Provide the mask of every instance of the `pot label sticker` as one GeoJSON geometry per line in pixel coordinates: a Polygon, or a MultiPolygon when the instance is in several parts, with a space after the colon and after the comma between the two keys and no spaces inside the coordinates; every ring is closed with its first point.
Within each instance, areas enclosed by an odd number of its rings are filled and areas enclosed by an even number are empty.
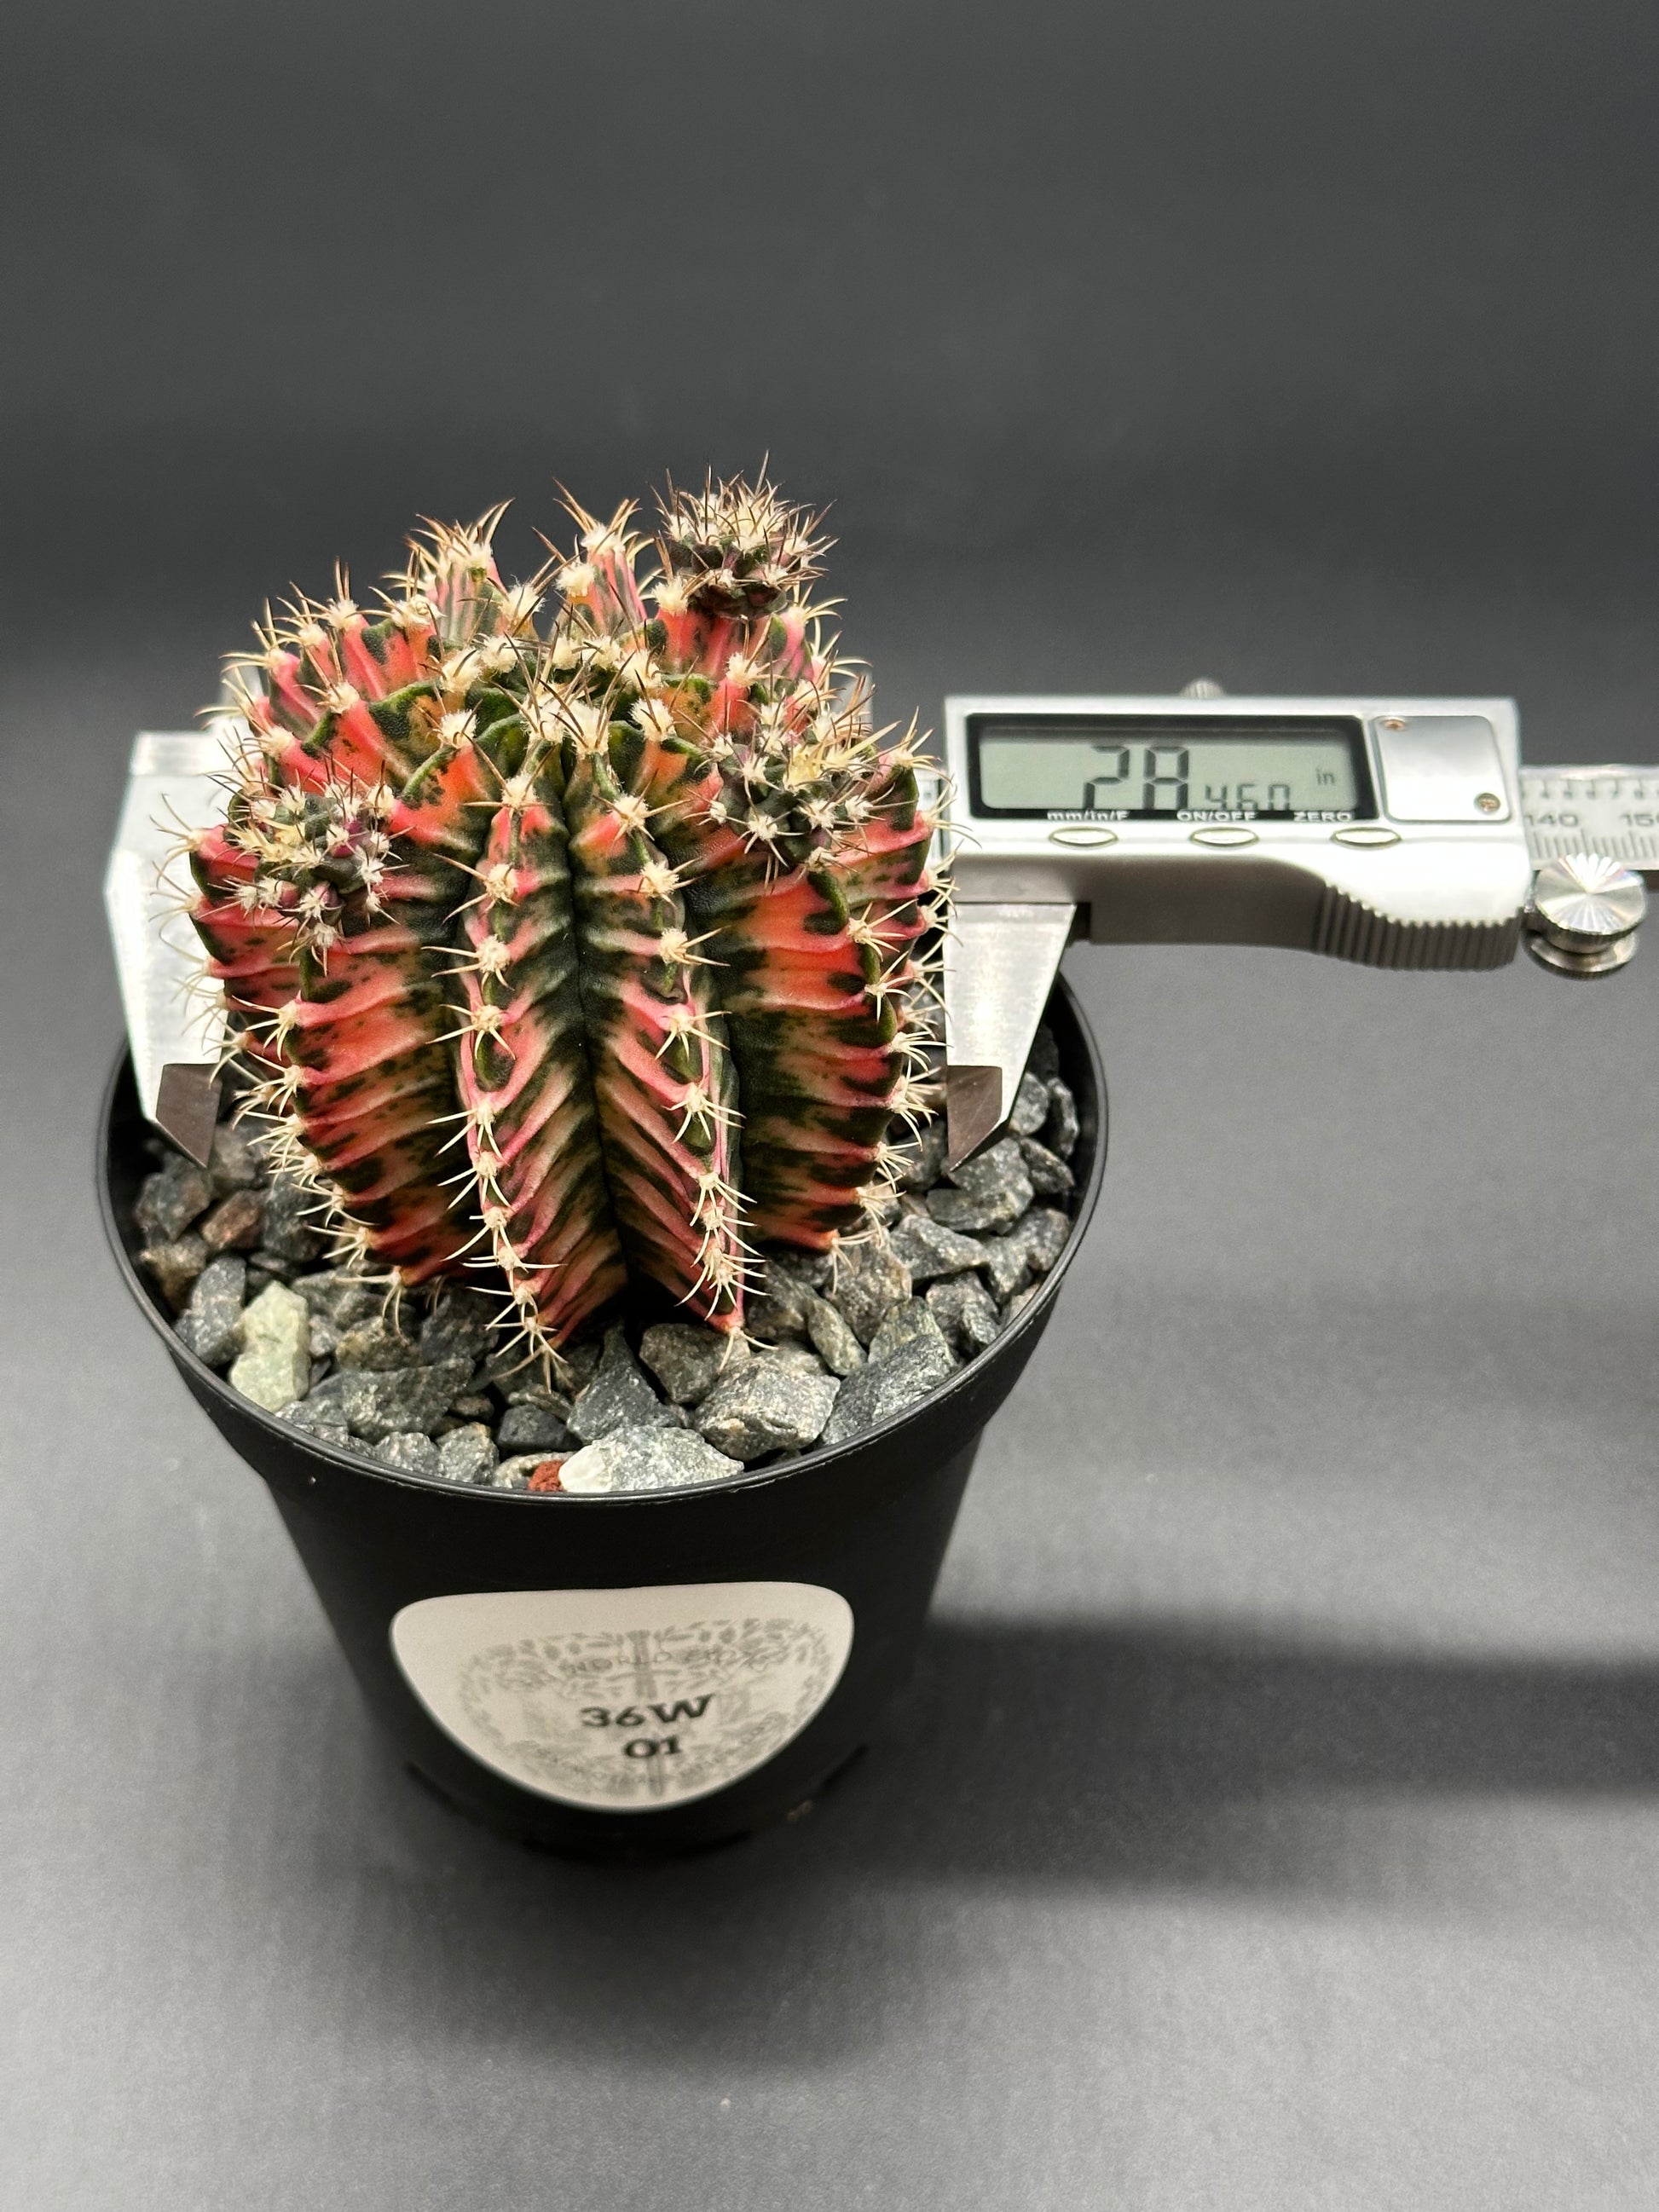
{"type": "Polygon", "coordinates": [[[402,1608],[391,1625],[392,1647],[407,1681],[436,1723],[477,1759],[521,1786],[560,1802],[611,1812],[647,1811],[709,1795],[763,1765],[807,1726],[836,1686],[853,1641],[853,1613],[842,1596],[823,1587],[790,1582],[748,1582],[617,1589],[460,1594],[427,1598],[402,1608]]]}

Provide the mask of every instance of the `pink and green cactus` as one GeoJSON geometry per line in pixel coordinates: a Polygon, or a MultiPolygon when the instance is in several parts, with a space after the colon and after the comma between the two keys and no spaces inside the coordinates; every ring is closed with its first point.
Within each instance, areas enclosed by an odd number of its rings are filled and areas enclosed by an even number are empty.
{"type": "Polygon", "coordinates": [[[630,508],[602,523],[573,507],[580,538],[570,560],[518,587],[502,584],[490,548],[496,520],[427,532],[378,612],[301,599],[234,665],[246,733],[225,822],[192,842],[196,925],[289,1169],[306,1177],[359,1261],[411,1285],[477,1267],[504,1292],[530,1348],[556,1355],[642,1279],[718,1329],[739,1330],[757,1242],[824,1249],[858,1231],[883,1187],[897,1135],[930,1103],[927,957],[943,921],[914,737],[873,731],[863,685],[843,680],[809,593],[823,550],[806,519],[762,481],[667,495],[653,548],[630,531],[630,508]]]}

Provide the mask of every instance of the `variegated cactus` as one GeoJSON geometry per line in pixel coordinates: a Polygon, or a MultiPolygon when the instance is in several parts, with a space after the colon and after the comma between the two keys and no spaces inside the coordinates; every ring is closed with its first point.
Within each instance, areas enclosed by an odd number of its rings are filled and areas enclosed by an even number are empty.
{"type": "Polygon", "coordinates": [[[943,921],[912,734],[890,743],[871,727],[864,686],[842,681],[808,594],[822,550],[805,518],[762,482],[667,497],[651,562],[626,509],[605,524],[573,507],[581,537],[570,561],[518,588],[501,584],[489,548],[495,521],[427,533],[380,611],[301,600],[236,666],[246,733],[225,823],[192,842],[196,925],[291,1169],[307,1176],[360,1260],[410,1285],[476,1266],[505,1293],[530,1347],[556,1354],[641,1278],[717,1328],[738,1329],[757,1240],[823,1249],[858,1227],[883,1182],[893,1129],[927,1106],[927,954],[943,921]]]}

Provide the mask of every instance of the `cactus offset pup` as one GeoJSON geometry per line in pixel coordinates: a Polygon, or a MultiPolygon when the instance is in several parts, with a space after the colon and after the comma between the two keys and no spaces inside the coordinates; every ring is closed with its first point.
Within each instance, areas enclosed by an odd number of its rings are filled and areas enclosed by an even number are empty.
{"type": "Polygon", "coordinates": [[[570,561],[522,586],[502,584],[489,546],[495,520],[425,533],[379,611],[301,599],[234,665],[245,731],[224,823],[193,842],[194,921],[288,1168],[307,1181],[350,1254],[407,1286],[477,1268],[502,1291],[530,1350],[556,1355],[639,1281],[654,1282],[692,1316],[737,1331],[757,1242],[824,1249],[860,1226],[884,1182],[892,1132],[929,1106],[927,957],[942,922],[941,892],[927,866],[935,819],[919,800],[913,732],[890,744],[871,726],[865,687],[844,681],[807,596],[822,550],[806,519],[762,481],[667,496],[650,562],[626,508],[605,524],[573,508],[581,538],[570,561]]]}

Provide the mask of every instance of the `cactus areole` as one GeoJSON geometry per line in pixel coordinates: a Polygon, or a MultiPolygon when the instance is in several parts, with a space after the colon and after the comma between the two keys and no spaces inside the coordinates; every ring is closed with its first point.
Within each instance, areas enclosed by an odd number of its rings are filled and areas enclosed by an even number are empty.
{"type": "Polygon", "coordinates": [[[927,868],[935,818],[919,799],[915,738],[873,730],[864,684],[845,681],[808,594],[822,550],[807,519],[762,481],[666,496],[653,546],[630,531],[630,507],[603,524],[573,507],[580,538],[572,558],[521,586],[501,581],[490,548],[499,510],[471,529],[430,527],[377,611],[301,599],[232,665],[242,736],[224,821],[191,842],[195,921],[261,1109],[280,1125],[284,1165],[307,1179],[348,1250],[404,1286],[456,1275],[499,1290],[530,1356],[557,1354],[645,1280],[714,1328],[738,1331],[757,1244],[828,1249],[866,1221],[902,1124],[930,1105],[927,954],[942,924],[941,890],[927,868]]]}

